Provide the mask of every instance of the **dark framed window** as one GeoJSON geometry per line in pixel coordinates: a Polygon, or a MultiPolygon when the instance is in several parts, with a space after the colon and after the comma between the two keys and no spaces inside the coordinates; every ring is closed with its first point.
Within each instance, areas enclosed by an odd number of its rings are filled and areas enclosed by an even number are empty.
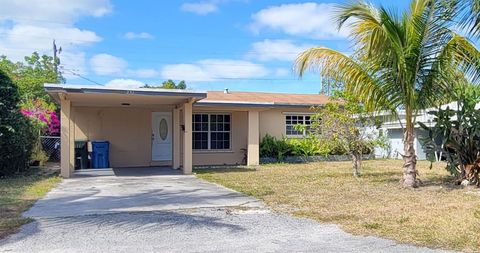
{"type": "Polygon", "coordinates": [[[304,136],[308,133],[310,125],[311,125],[311,115],[295,115],[291,114],[293,115],[287,115],[285,116],[286,128],[286,135],[291,137],[295,137],[304,136]],[[300,130],[296,128],[297,125],[301,125],[306,127],[304,129],[300,130]]]}
{"type": "Polygon", "coordinates": [[[231,131],[231,114],[206,113],[193,114],[192,126],[193,132],[192,136],[193,140],[193,150],[226,150],[230,149],[231,131]]]}

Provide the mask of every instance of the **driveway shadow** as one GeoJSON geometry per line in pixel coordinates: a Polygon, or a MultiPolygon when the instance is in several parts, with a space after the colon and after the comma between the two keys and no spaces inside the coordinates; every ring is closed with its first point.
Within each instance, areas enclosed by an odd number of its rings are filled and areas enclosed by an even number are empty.
{"type": "MultiPolygon", "coordinates": [[[[0,246],[7,246],[25,240],[39,233],[55,234],[55,231],[67,231],[71,229],[77,231],[115,231],[116,234],[138,233],[149,234],[174,228],[178,230],[206,229],[217,230],[223,230],[229,233],[238,233],[246,230],[244,227],[223,221],[218,217],[202,215],[196,212],[172,211],[160,211],[156,212],[146,212],[120,213],[100,215],[87,215],[66,217],[48,218],[37,220],[23,226],[19,232],[0,241],[0,246]]],[[[83,238],[80,233],[79,238],[83,238]]]]}
{"type": "Polygon", "coordinates": [[[193,229],[197,227],[215,229],[226,229],[231,232],[235,232],[244,231],[245,229],[238,225],[223,222],[220,218],[216,217],[201,215],[194,212],[189,213],[181,211],[158,211],[156,212],[145,212],[121,213],[102,215],[88,215],[71,217],[53,218],[47,219],[49,224],[43,228],[46,229],[50,226],[54,227],[59,226],[75,226],[104,227],[118,231],[121,230],[131,232],[137,232],[146,233],[153,232],[171,227],[182,227],[186,229],[193,229]]]}

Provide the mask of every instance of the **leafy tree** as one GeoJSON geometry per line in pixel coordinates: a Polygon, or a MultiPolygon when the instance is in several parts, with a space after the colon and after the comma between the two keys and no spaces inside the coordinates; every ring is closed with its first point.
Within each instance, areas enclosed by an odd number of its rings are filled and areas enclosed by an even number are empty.
{"type": "Polygon", "coordinates": [[[187,87],[185,81],[180,81],[177,85],[174,81],[170,79],[168,80],[163,82],[162,85],[158,86],[149,85],[147,84],[142,87],[143,88],[148,88],[169,89],[186,89],[187,87]]]}
{"type": "Polygon", "coordinates": [[[21,114],[18,106],[20,99],[17,88],[8,76],[0,70],[0,177],[9,176],[27,169],[30,158],[35,141],[34,129],[28,120],[21,114]]]}
{"type": "Polygon", "coordinates": [[[186,84],[184,80],[183,80],[179,82],[176,86],[177,89],[185,89],[187,88],[186,84]]]}
{"type": "Polygon", "coordinates": [[[28,100],[42,100],[50,103],[54,103],[45,91],[43,87],[44,83],[63,83],[65,80],[60,72],[58,75],[55,71],[54,61],[52,57],[44,55],[41,56],[35,52],[30,56],[25,57],[25,62],[19,62],[15,63],[9,60],[4,56],[0,56],[0,70],[3,70],[17,86],[20,97],[21,103],[27,103],[28,100]]]}
{"type": "Polygon", "coordinates": [[[347,152],[351,157],[352,161],[353,175],[356,177],[360,176],[362,154],[371,152],[377,146],[381,145],[378,133],[374,130],[378,123],[374,117],[365,111],[363,107],[358,102],[353,95],[349,95],[345,93],[340,93],[333,97],[337,100],[330,102],[324,106],[317,108],[317,112],[312,118],[313,122],[310,127],[311,134],[317,137],[320,143],[328,143],[347,152]],[[340,101],[338,97],[344,98],[340,101]]]}
{"type": "Polygon", "coordinates": [[[405,120],[402,124],[404,128],[404,159],[402,184],[406,187],[414,187],[418,186],[414,140],[415,115],[421,110],[439,105],[449,101],[452,91],[452,87],[459,73],[468,77],[474,82],[478,82],[480,75],[480,53],[468,39],[456,33],[455,30],[458,26],[458,21],[466,11],[462,10],[464,1],[478,2],[478,0],[412,0],[410,9],[399,15],[384,8],[362,2],[340,5],[336,19],[340,28],[349,25],[354,52],[350,56],[326,47],[317,47],[306,50],[297,57],[295,64],[296,71],[300,77],[308,70],[318,70],[322,76],[329,77],[343,84],[346,91],[351,94],[355,94],[367,110],[388,110],[396,117],[398,108],[406,112],[405,120]]]}
{"type": "Polygon", "coordinates": [[[166,80],[168,81],[163,82],[161,88],[168,89],[175,89],[176,87],[176,86],[175,82],[171,80],[166,80]]]}

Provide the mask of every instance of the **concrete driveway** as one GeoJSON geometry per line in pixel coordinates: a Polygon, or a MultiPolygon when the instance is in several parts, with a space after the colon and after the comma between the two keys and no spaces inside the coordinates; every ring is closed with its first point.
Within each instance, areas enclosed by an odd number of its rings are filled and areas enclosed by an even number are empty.
{"type": "Polygon", "coordinates": [[[439,252],[441,251],[398,244],[392,241],[373,237],[354,236],[346,233],[334,225],[320,224],[308,219],[296,218],[286,215],[272,213],[259,201],[223,187],[200,180],[193,176],[179,175],[173,171],[148,168],[134,171],[128,170],[85,172],[79,177],[65,180],[44,198],[36,203],[25,215],[33,217],[35,221],[23,226],[20,232],[0,242],[0,252],[439,252]]]}

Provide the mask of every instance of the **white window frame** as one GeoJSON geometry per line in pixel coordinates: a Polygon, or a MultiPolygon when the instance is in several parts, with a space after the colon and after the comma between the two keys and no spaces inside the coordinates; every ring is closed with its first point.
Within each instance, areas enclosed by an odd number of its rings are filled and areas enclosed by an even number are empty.
{"type": "Polygon", "coordinates": [[[312,113],[284,113],[284,120],[285,126],[284,128],[285,136],[292,138],[302,138],[306,136],[307,134],[307,129],[303,129],[303,133],[301,134],[288,134],[287,131],[287,127],[290,126],[294,127],[297,125],[305,125],[305,117],[310,117],[310,124],[308,125],[311,125],[312,121],[311,117],[315,114],[312,113]],[[303,123],[293,124],[288,124],[287,121],[287,117],[291,116],[289,117],[295,116],[301,118],[301,122],[303,123]]]}
{"type": "MultiPolygon", "coordinates": [[[[194,152],[218,152],[231,151],[232,143],[232,115],[231,113],[219,112],[193,112],[191,117],[195,117],[195,115],[208,115],[208,131],[194,131],[194,122],[192,118],[192,134],[193,134],[197,133],[195,132],[207,133],[207,141],[208,141],[207,145],[207,149],[193,149],[194,152]],[[211,128],[211,115],[221,115],[226,116],[227,114],[230,118],[230,130],[228,131],[217,131],[219,130],[212,131],[211,128]],[[212,149],[211,146],[211,133],[229,133],[229,147],[225,149],[212,149]]],[[[194,136],[192,135],[192,145],[194,141],[194,136]]]]}

